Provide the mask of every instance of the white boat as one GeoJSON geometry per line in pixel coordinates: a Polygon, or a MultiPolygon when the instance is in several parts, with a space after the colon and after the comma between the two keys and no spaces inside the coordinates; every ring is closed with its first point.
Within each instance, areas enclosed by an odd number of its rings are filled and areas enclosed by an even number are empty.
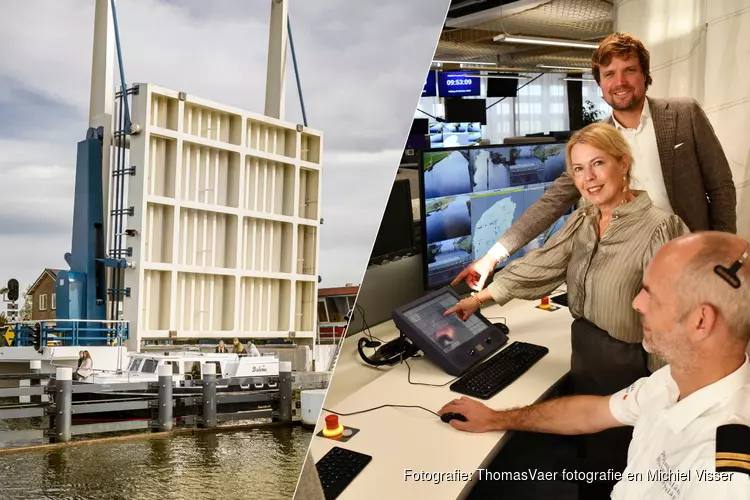
{"type": "MultiPolygon", "coordinates": [[[[202,379],[205,365],[214,364],[217,379],[242,378],[259,378],[239,386],[246,389],[252,385],[256,388],[267,388],[276,387],[276,383],[269,383],[261,378],[279,376],[279,359],[272,355],[240,355],[232,353],[174,352],[151,352],[141,353],[133,352],[128,354],[127,368],[122,370],[93,370],[92,374],[78,382],[97,384],[108,384],[150,382],[158,382],[158,366],[171,365],[174,387],[189,387],[194,385],[192,381],[202,379]]],[[[217,384],[217,387],[226,387],[226,384],[217,384]]]]}

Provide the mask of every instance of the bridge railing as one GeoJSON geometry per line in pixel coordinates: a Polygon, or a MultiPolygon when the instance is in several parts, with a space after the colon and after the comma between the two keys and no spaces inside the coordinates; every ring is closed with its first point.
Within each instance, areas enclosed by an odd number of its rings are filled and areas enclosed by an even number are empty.
{"type": "Polygon", "coordinates": [[[29,321],[15,323],[10,326],[10,331],[12,335],[7,332],[4,336],[10,346],[33,346],[32,336],[37,330],[40,338],[40,346],[95,346],[120,345],[129,339],[129,322],[121,320],[93,320],[65,319],[63,320],[51,320],[29,321]]]}

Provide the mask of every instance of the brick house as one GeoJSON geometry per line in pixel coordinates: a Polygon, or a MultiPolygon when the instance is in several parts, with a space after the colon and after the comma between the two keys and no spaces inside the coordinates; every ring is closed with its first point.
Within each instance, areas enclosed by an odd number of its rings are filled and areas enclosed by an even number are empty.
{"type": "Polygon", "coordinates": [[[334,341],[342,337],[345,332],[347,323],[345,317],[354,306],[359,286],[348,284],[344,287],[326,288],[320,288],[318,291],[318,331],[319,341],[323,343],[334,341]]]}
{"type": "Polygon", "coordinates": [[[32,308],[31,317],[32,321],[43,320],[50,320],[56,318],[56,295],[55,291],[57,278],[59,271],[58,269],[45,269],[39,277],[30,288],[28,292],[32,299],[32,308]]]}

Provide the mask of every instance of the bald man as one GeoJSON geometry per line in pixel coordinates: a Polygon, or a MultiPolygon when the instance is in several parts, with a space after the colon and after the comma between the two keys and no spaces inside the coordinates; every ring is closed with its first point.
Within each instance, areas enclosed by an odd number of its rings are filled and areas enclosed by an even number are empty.
{"type": "Polygon", "coordinates": [[[740,237],[728,233],[699,232],[670,241],[654,256],[644,276],[643,289],[633,301],[633,307],[641,314],[644,331],[643,348],[662,357],[668,365],[611,396],[576,396],[557,399],[520,409],[496,411],[468,398],[451,401],[438,412],[462,413],[468,421],[451,420],[455,429],[472,432],[511,430],[567,435],[590,434],[625,425],[635,426],[626,466],[611,494],[611,499],[699,499],[750,498],[750,363],[746,351],[750,338],[750,265],[747,261],[750,245],[740,237]]]}

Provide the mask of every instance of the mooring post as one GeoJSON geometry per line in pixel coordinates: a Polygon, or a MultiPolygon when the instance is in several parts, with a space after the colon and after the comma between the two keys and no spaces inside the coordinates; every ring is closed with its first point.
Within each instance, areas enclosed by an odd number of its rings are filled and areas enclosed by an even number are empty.
{"type": "Polygon", "coordinates": [[[55,417],[54,440],[57,442],[67,442],[71,440],[71,424],[72,418],[71,414],[72,406],[72,368],[66,367],[58,367],[56,370],[55,391],[56,395],[55,402],[56,413],[55,417]]]}
{"type": "MultiPolygon", "coordinates": [[[[30,372],[33,374],[41,374],[41,360],[30,360],[30,372]]],[[[30,403],[42,403],[42,395],[32,395],[30,399],[30,403]]],[[[33,378],[30,382],[31,387],[37,386],[41,386],[41,378],[33,378]]]]}
{"type": "Polygon", "coordinates": [[[279,362],[279,421],[285,423],[292,423],[292,362],[279,362]]]}
{"type": "Polygon", "coordinates": [[[172,394],[173,392],[172,365],[160,365],[158,368],[158,425],[157,427],[160,432],[167,432],[172,430],[173,426],[173,401],[172,394]]]}
{"type": "Polygon", "coordinates": [[[216,380],[216,365],[213,363],[207,363],[202,365],[203,397],[203,416],[202,427],[209,428],[214,428],[217,424],[216,380]]]}

